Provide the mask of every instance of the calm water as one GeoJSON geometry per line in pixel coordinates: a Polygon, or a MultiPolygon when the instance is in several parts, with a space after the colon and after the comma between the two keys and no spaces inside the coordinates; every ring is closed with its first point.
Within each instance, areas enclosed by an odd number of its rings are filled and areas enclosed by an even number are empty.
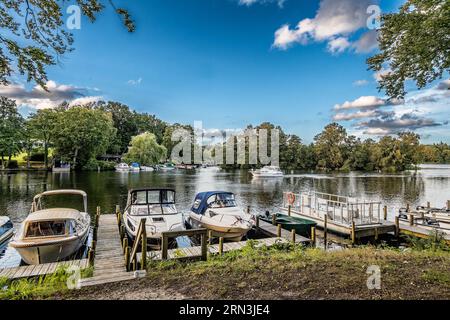
{"type": "MultiPolygon", "coordinates": [[[[396,211],[408,202],[414,205],[423,204],[430,201],[433,206],[443,207],[450,198],[450,165],[424,165],[421,170],[392,175],[371,173],[325,174],[290,174],[283,178],[254,179],[245,171],[236,171],[226,172],[215,168],[201,169],[194,172],[147,172],[135,173],[97,172],[67,173],[59,174],[39,172],[0,173],[0,215],[9,215],[16,228],[28,214],[33,196],[43,191],[61,188],[71,188],[82,189],[88,193],[88,203],[90,212],[94,214],[96,206],[101,206],[103,212],[112,213],[116,204],[125,205],[128,188],[150,186],[172,187],[176,189],[178,209],[182,211],[188,211],[196,193],[208,190],[218,190],[231,191],[236,194],[239,203],[242,207],[251,206],[254,211],[274,210],[282,204],[282,191],[292,191],[296,192],[312,190],[355,197],[361,199],[381,201],[389,207],[389,216],[393,217],[396,211]]],[[[0,267],[16,265],[20,263],[20,258],[13,249],[0,248],[0,267]]],[[[76,198],[69,197],[51,205],[75,206],[82,202],[76,198]]]]}

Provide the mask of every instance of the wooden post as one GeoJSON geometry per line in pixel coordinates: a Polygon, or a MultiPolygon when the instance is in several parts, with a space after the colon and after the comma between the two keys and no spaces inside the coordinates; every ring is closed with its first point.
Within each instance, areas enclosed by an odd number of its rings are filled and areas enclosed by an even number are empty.
{"type": "Polygon", "coordinates": [[[146,224],[146,220],[145,218],[141,220],[142,225],[141,252],[141,270],[146,270],[147,262],[147,243],[146,224]]]}
{"type": "Polygon", "coordinates": [[[378,229],[379,228],[375,227],[374,232],[375,232],[374,237],[375,241],[378,241],[378,237],[379,237],[378,233],[378,229]]]}
{"type": "Polygon", "coordinates": [[[250,206],[247,206],[247,214],[250,214],[250,206]]]}
{"type": "Polygon", "coordinates": [[[277,227],[277,237],[279,237],[280,239],[281,235],[281,224],[278,224],[277,227]]]}
{"type": "Polygon", "coordinates": [[[351,234],[351,242],[353,246],[356,242],[356,236],[355,227],[355,223],[356,222],[352,221],[351,234]]]}
{"type": "Polygon", "coordinates": [[[120,233],[120,237],[122,240],[125,236],[125,227],[122,225],[121,224],[119,229],[120,233]]]}
{"type": "Polygon", "coordinates": [[[207,259],[207,246],[206,233],[202,233],[201,238],[201,259],[202,261],[206,261],[207,259]]]}
{"type": "Polygon", "coordinates": [[[208,230],[208,244],[211,245],[212,243],[212,230],[208,230]]]}
{"type": "Polygon", "coordinates": [[[428,200],[427,205],[428,210],[430,207],[431,209],[431,204],[428,200]]]}
{"type": "Polygon", "coordinates": [[[383,218],[386,222],[387,218],[387,206],[384,206],[383,209],[383,218]]]}
{"type": "Polygon", "coordinates": [[[128,238],[126,237],[125,236],[122,242],[122,246],[124,253],[125,251],[125,250],[128,246],[128,238]]]}
{"type": "Polygon", "coordinates": [[[406,211],[409,212],[410,210],[410,205],[411,204],[407,203],[406,211]]]}
{"type": "Polygon", "coordinates": [[[94,240],[93,240],[91,248],[94,250],[95,253],[96,246],[96,242],[98,241],[94,240]]]}
{"type": "Polygon", "coordinates": [[[288,216],[291,216],[291,205],[288,205],[288,216]]]}
{"type": "Polygon", "coordinates": [[[223,253],[223,243],[224,239],[225,238],[221,237],[219,239],[219,248],[218,252],[219,250],[219,255],[222,255],[223,253]]]}
{"type": "Polygon", "coordinates": [[[411,214],[409,216],[409,222],[410,226],[414,226],[414,216],[415,215],[411,214]]]}
{"type": "Polygon", "coordinates": [[[311,238],[313,246],[317,245],[316,244],[316,229],[313,225],[313,227],[311,227],[311,238]]]}
{"type": "Polygon", "coordinates": [[[125,249],[125,262],[127,271],[130,271],[130,247],[127,246],[125,249]]]}
{"type": "Polygon", "coordinates": [[[274,214],[272,214],[272,224],[275,225],[276,225],[276,215],[274,214]]]}
{"type": "Polygon", "coordinates": [[[162,250],[161,254],[162,260],[167,260],[168,243],[168,239],[163,232],[162,237],[162,246],[161,244],[162,250]]]}
{"type": "Polygon", "coordinates": [[[259,228],[259,216],[256,216],[256,227],[259,228]]]}
{"type": "Polygon", "coordinates": [[[397,215],[395,218],[395,236],[398,237],[399,235],[400,230],[399,223],[399,218],[397,215]]]}
{"type": "Polygon", "coordinates": [[[292,229],[291,232],[291,239],[293,244],[297,243],[296,242],[296,234],[295,229],[292,229]]]}
{"type": "Polygon", "coordinates": [[[447,210],[450,210],[450,200],[447,200],[447,210]]]}
{"type": "Polygon", "coordinates": [[[90,266],[93,266],[94,262],[94,251],[91,247],[88,252],[88,261],[90,266]]]}
{"type": "Polygon", "coordinates": [[[116,210],[116,214],[120,213],[120,206],[118,205],[116,205],[116,209],[114,210],[116,210]]]}
{"type": "Polygon", "coordinates": [[[328,215],[326,212],[324,220],[324,247],[326,251],[327,248],[327,225],[328,219],[328,215]]]}
{"type": "Polygon", "coordinates": [[[136,259],[133,259],[132,264],[132,271],[136,271],[137,269],[136,263],[137,265],[136,259]]]}

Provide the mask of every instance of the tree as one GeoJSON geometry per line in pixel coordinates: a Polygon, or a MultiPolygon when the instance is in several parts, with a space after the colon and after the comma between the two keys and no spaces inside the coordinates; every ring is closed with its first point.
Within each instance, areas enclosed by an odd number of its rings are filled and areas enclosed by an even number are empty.
{"type": "Polygon", "coordinates": [[[420,160],[420,152],[419,148],[420,144],[420,137],[418,134],[411,132],[403,132],[398,135],[399,139],[399,144],[400,150],[404,158],[404,166],[407,168],[418,164],[420,160]]]}
{"type": "Polygon", "coordinates": [[[85,164],[89,160],[98,156],[104,153],[114,138],[116,133],[111,116],[110,114],[98,109],[91,109],[77,106],[64,111],[56,112],[57,116],[53,140],[57,155],[65,158],[62,160],[72,160],[73,167],[79,167],[85,164]]]}
{"type": "Polygon", "coordinates": [[[400,8],[399,13],[390,13],[382,15],[378,40],[380,52],[367,60],[370,69],[378,72],[387,65],[389,72],[382,76],[379,82],[379,90],[384,89],[389,97],[400,99],[406,95],[405,80],[413,79],[419,89],[423,88],[432,81],[441,78],[445,73],[450,71],[450,39],[449,35],[450,25],[450,2],[446,0],[407,0],[400,8]]]}
{"type": "Polygon", "coordinates": [[[335,170],[339,169],[343,166],[345,158],[346,150],[347,133],[344,127],[336,123],[331,123],[325,127],[323,131],[314,137],[315,145],[315,152],[318,163],[317,164],[318,169],[331,170],[335,170]]]}
{"type": "Polygon", "coordinates": [[[148,166],[152,165],[157,164],[166,158],[167,154],[167,149],[163,146],[158,144],[156,137],[153,133],[146,132],[132,138],[131,144],[128,151],[124,156],[124,161],[131,162],[135,162],[148,166]]]}
{"type": "MultiPolygon", "coordinates": [[[[66,2],[55,0],[37,0],[33,1],[27,0],[0,0],[0,24],[2,31],[0,38],[0,84],[7,85],[9,82],[8,78],[17,70],[20,74],[27,76],[28,81],[33,80],[44,88],[47,81],[46,67],[57,64],[59,56],[73,50],[72,45],[74,41],[72,34],[65,29],[64,10],[62,6],[66,2]]],[[[101,0],[75,0],[81,11],[92,23],[96,19],[96,15],[105,8],[101,0]]],[[[123,18],[123,22],[129,32],[133,32],[135,27],[128,12],[122,8],[116,8],[111,0],[108,1],[117,13],[123,18]]]]}
{"type": "Polygon", "coordinates": [[[52,139],[55,135],[55,126],[57,122],[57,111],[50,109],[43,109],[38,111],[34,114],[32,114],[28,120],[27,126],[29,126],[30,136],[43,143],[44,149],[44,165],[46,169],[48,166],[48,158],[49,148],[51,144],[52,139]]]}
{"type": "Polygon", "coordinates": [[[21,149],[21,144],[23,136],[23,127],[24,121],[23,117],[19,114],[15,100],[13,100],[3,96],[0,96],[0,154],[2,162],[2,166],[4,169],[4,156],[7,155],[10,161],[13,155],[19,153],[21,149]]]}

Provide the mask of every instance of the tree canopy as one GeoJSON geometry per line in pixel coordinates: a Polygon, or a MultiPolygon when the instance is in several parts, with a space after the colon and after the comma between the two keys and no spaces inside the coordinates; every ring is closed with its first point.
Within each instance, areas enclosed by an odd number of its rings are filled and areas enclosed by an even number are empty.
{"type": "Polygon", "coordinates": [[[123,160],[129,162],[136,162],[146,166],[154,165],[159,163],[166,158],[167,153],[167,149],[163,146],[158,144],[156,137],[153,133],[146,132],[132,138],[130,146],[128,152],[124,155],[123,160]]]}
{"type": "Polygon", "coordinates": [[[406,80],[413,80],[420,90],[433,81],[442,77],[445,73],[450,71],[450,2],[446,0],[407,0],[400,8],[398,13],[389,13],[382,15],[378,39],[380,52],[367,60],[370,69],[379,72],[385,69],[385,73],[380,76],[379,85],[380,90],[385,90],[388,96],[393,99],[403,99],[406,93],[405,84],[406,80]]]}
{"type": "MultiPolygon", "coordinates": [[[[47,81],[46,67],[57,64],[60,56],[73,50],[74,39],[72,33],[65,28],[64,13],[63,5],[68,2],[55,0],[0,0],[0,26],[2,30],[0,37],[0,84],[7,85],[12,74],[16,72],[26,76],[28,81],[34,81],[44,88],[47,81]]],[[[91,22],[95,21],[96,17],[105,7],[101,0],[75,0],[82,14],[88,18],[91,22]]],[[[122,8],[116,8],[111,0],[107,2],[114,7],[115,12],[123,18],[123,23],[130,32],[135,31],[135,26],[128,12],[122,8]]]]}

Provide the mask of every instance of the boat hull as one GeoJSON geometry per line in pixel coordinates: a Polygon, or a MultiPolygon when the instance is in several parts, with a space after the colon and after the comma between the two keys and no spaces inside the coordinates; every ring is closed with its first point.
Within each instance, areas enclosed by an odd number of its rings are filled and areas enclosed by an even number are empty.
{"type": "Polygon", "coordinates": [[[35,265],[45,263],[50,263],[59,261],[65,259],[79,250],[86,240],[88,232],[84,232],[86,233],[81,237],[74,237],[74,239],[57,242],[50,244],[30,244],[25,245],[25,243],[11,243],[11,246],[16,249],[22,258],[24,262],[30,265],[35,265]]]}
{"type": "Polygon", "coordinates": [[[213,237],[219,238],[221,237],[229,241],[236,242],[241,241],[242,239],[248,232],[252,228],[244,227],[223,226],[215,224],[213,221],[209,221],[204,217],[191,212],[189,217],[190,219],[190,225],[194,228],[205,228],[211,231],[213,237]]]}

